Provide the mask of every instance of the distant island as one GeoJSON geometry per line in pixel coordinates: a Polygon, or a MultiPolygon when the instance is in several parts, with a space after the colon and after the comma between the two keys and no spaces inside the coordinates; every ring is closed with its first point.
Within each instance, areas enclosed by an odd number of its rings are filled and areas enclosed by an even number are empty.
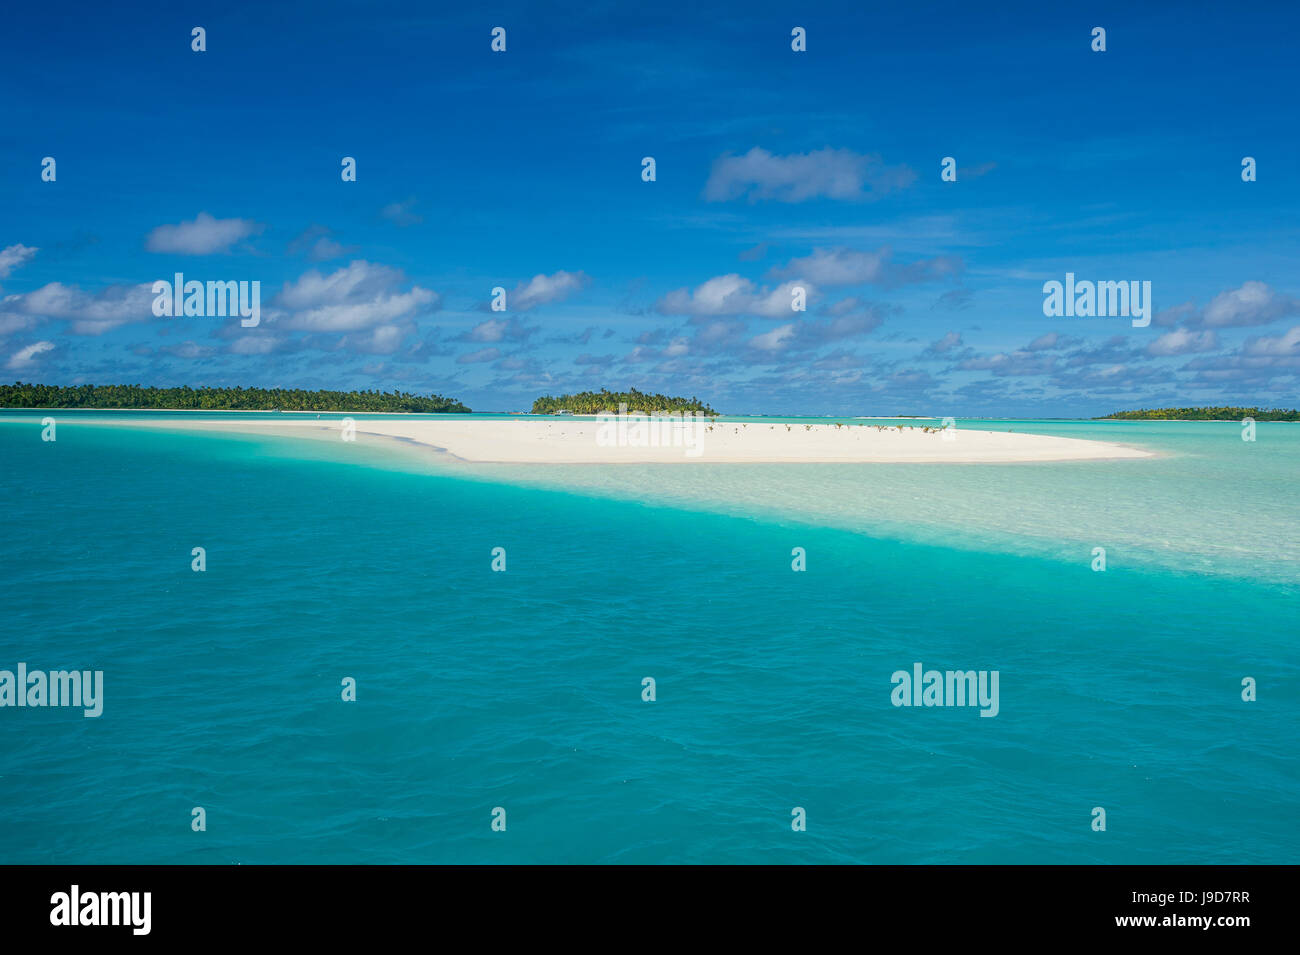
{"type": "Polygon", "coordinates": [[[348,392],[319,390],[205,387],[158,388],[135,385],[100,385],[54,386],[18,382],[12,385],[0,385],[0,408],[65,408],[138,410],[267,411],[454,413],[470,413],[471,409],[455,400],[436,395],[424,396],[399,392],[385,393],[376,391],[348,392]]]}
{"type": "Polygon", "coordinates": [[[1130,420],[1201,420],[1240,421],[1248,416],[1256,421],[1300,421],[1300,411],[1293,409],[1266,409],[1250,407],[1237,407],[1217,406],[1215,407],[1198,407],[1155,409],[1146,409],[1119,412],[1093,420],[1125,419],[1130,420]]]}
{"type": "Polygon", "coordinates": [[[618,413],[622,405],[630,413],[653,414],[684,414],[695,413],[712,416],[718,413],[695,397],[685,398],[643,393],[634,388],[627,392],[617,393],[603,389],[599,392],[583,392],[555,397],[545,396],[536,399],[531,410],[531,414],[553,414],[566,413],[591,415],[605,413],[618,413]]]}

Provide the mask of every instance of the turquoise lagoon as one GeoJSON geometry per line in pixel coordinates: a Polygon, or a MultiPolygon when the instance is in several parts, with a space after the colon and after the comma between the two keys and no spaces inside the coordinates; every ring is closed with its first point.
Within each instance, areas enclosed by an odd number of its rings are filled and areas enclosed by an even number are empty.
{"type": "MultiPolygon", "coordinates": [[[[1011,429],[1133,443],[1159,452],[1157,458],[1052,464],[484,466],[457,462],[428,449],[367,438],[346,445],[295,438],[96,427],[105,414],[58,412],[58,441],[40,441],[40,413],[4,413],[0,428],[4,608],[0,668],[103,670],[104,711],[0,707],[0,861],[11,863],[739,862],[1243,863],[1300,861],[1300,688],[1296,638],[1300,614],[1300,425],[1262,423],[1252,444],[1234,422],[958,421],[959,429],[1011,429]],[[924,667],[1000,671],[1000,713],[990,720],[973,707],[893,707],[891,673],[924,667]],[[506,548],[507,572],[490,571],[492,548],[506,548]],[[807,572],[791,572],[791,548],[806,549],[807,572]],[[791,831],[792,808],[807,810],[807,832],[791,831]],[[193,547],[206,548],[207,571],[191,571],[193,547]],[[357,702],[341,701],[343,678],[357,680],[357,702]],[[507,809],[507,831],[491,831],[493,808],[507,809]],[[207,831],[191,831],[191,810],[206,809],[207,831]],[[640,699],[645,676],[657,680],[656,702],[640,699]],[[1091,829],[1093,807],[1107,810],[1106,832],[1091,829]],[[1106,548],[1107,570],[1093,572],[1093,547],[1106,548]],[[1243,678],[1257,681],[1257,701],[1241,700],[1243,678]]],[[[783,419],[747,418],[748,428],[783,427],[783,419]]]]}

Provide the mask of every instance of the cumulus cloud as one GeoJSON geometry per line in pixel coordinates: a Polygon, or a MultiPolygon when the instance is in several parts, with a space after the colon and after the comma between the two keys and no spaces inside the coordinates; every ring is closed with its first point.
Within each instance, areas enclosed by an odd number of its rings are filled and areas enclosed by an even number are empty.
{"type": "Polygon", "coordinates": [[[1152,320],[1154,325],[1158,327],[1175,327],[1181,324],[1195,325],[1199,324],[1200,318],[1199,311],[1193,302],[1189,301],[1178,305],[1163,309],[1157,312],[1152,320]]]}
{"type": "Polygon", "coordinates": [[[958,332],[950,331],[945,335],[929,344],[919,357],[925,359],[943,358],[952,357],[958,349],[962,349],[964,344],[962,335],[958,332]]]}
{"type": "Polygon", "coordinates": [[[370,354],[392,354],[398,350],[409,331],[409,327],[390,324],[383,324],[362,335],[350,335],[345,339],[344,346],[355,351],[370,354]]]}
{"type": "Polygon", "coordinates": [[[537,326],[526,326],[516,318],[491,319],[483,321],[458,337],[459,341],[487,343],[499,343],[509,341],[523,342],[539,330],[537,326]]]}
{"type": "Polygon", "coordinates": [[[715,160],[704,190],[704,198],[709,201],[725,201],[742,198],[752,201],[768,199],[792,203],[817,198],[841,200],[872,200],[909,185],[916,179],[916,173],[907,167],[886,165],[878,154],[859,154],[847,149],[823,149],[801,154],[777,155],[756,146],[743,156],[724,155],[715,160]]]}
{"type": "Polygon", "coordinates": [[[29,327],[43,320],[64,320],[70,322],[69,331],[79,335],[99,335],[123,325],[153,319],[151,285],[112,285],[92,294],[75,287],[54,282],[28,293],[11,295],[0,300],[0,330],[11,331],[29,327]]]}
{"type": "Polygon", "coordinates": [[[1300,358],[1300,325],[1296,325],[1280,336],[1260,336],[1247,339],[1240,351],[1243,356],[1271,358],[1300,358]]]}
{"type": "Polygon", "coordinates": [[[200,212],[193,221],[155,227],[147,236],[146,247],[150,252],[193,255],[203,255],[229,252],[232,244],[261,232],[265,227],[251,220],[237,218],[227,219],[217,219],[205,212],[200,212]]]}
{"type": "Polygon", "coordinates": [[[401,270],[357,260],[327,275],[315,270],[307,272],[295,282],[286,284],[276,299],[277,304],[289,312],[284,321],[287,328],[321,332],[353,332],[412,318],[421,312],[437,309],[440,300],[436,292],[414,285],[404,292],[397,289],[405,280],[401,270]]]}
{"type": "Polygon", "coordinates": [[[216,354],[216,349],[210,346],[203,346],[191,340],[187,340],[183,342],[171,345],[165,345],[158,348],[158,352],[164,354],[184,359],[191,360],[206,358],[216,354]]]}
{"type": "Polygon", "coordinates": [[[39,322],[37,318],[14,309],[6,309],[6,302],[19,297],[12,296],[8,299],[0,300],[0,336],[6,335],[25,330],[34,326],[39,322]]]}
{"type": "Polygon", "coordinates": [[[255,356],[271,354],[281,350],[288,344],[288,339],[264,333],[260,334],[245,334],[233,340],[226,350],[232,355],[255,356]]]}
{"type": "Polygon", "coordinates": [[[780,351],[787,347],[796,337],[796,323],[788,323],[750,339],[750,346],[761,351],[780,351]]]}
{"type": "Polygon", "coordinates": [[[1134,367],[1122,363],[1105,365],[1098,365],[1055,374],[1048,380],[1053,387],[1064,390],[1074,390],[1094,396],[1102,395],[1137,394],[1140,386],[1173,382],[1173,376],[1168,369],[1151,366],[1134,367]]]}
{"type": "Polygon", "coordinates": [[[1055,368],[1057,360],[1055,356],[1023,350],[1017,350],[1013,352],[967,358],[959,362],[956,367],[961,370],[980,371],[988,371],[998,377],[1018,377],[1042,375],[1051,373],[1055,368]]]}
{"type": "Polygon", "coordinates": [[[1077,337],[1062,335],[1056,332],[1050,332],[1033,339],[1025,348],[1029,351],[1039,351],[1056,350],[1066,348],[1075,348],[1083,344],[1083,339],[1077,337]]]}
{"type": "Polygon", "coordinates": [[[1261,281],[1248,281],[1238,288],[1220,293],[1206,306],[1201,319],[1203,325],[1212,328],[1252,326],[1262,325],[1290,315],[1300,313],[1300,299],[1278,293],[1261,281]]]}
{"type": "Polygon", "coordinates": [[[1165,357],[1212,351],[1220,346],[1214,329],[1206,329],[1198,332],[1185,328],[1179,328],[1161,335],[1147,347],[1147,353],[1154,357],[1165,357]]]}
{"type": "Polygon", "coordinates": [[[774,269],[769,273],[773,279],[804,279],[825,286],[872,284],[888,287],[895,287],[945,278],[960,274],[963,266],[961,258],[948,256],[920,260],[914,263],[900,264],[892,261],[892,251],[887,245],[873,252],[866,252],[845,248],[815,249],[811,255],[793,259],[783,267],[774,269]]]}
{"type": "Polygon", "coordinates": [[[708,316],[757,315],[772,318],[788,317],[792,315],[793,289],[800,284],[805,289],[807,301],[812,301],[817,290],[809,283],[787,282],[774,288],[758,287],[752,281],[733,273],[708,279],[692,291],[684,288],[673,291],[661,298],[655,307],[660,313],[701,317],[708,316]]]}
{"type": "Polygon", "coordinates": [[[763,353],[804,353],[829,345],[865,336],[881,325],[883,320],[879,310],[873,307],[869,307],[859,312],[839,315],[820,321],[796,320],[748,339],[749,347],[763,353]]]}
{"type": "Polygon", "coordinates": [[[671,340],[662,352],[666,358],[681,357],[689,353],[690,349],[688,339],[684,337],[677,337],[671,340]]]}
{"type": "Polygon", "coordinates": [[[872,306],[862,311],[849,314],[841,314],[825,321],[799,322],[799,329],[801,342],[810,346],[836,342],[866,335],[873,331],[884,322],[879,310],[872,306]]]}
{"type": "Polygon", "coordinates": [[[561,270],[550,275],[538,274],[526,282],[519,283],[507,296],[506,304],[510,311],[528,311],[539,306],[564,300],[587,285],[590,279],[582,272],[569,272],[561,270]]]}
{"type": "Polygon", "coordinates": [[[18,371],[30,370],[38,364],[39,356],[54,349],[55,345],[48,341],[39,341],[18,350],[11,355],[6,364],[7,369],[18,371]]]}
{"type": "Polygon", "coordinates": [[[491,362],[502,356],[499,348],[491,347],[463,354],[456,359],[456,364],[467,364],[491,362]]]}
{"type": "Polygon", "coordinates": [[[1288,393],[1294,393],[1294,383],[1300,374],[1300,324],[1279,335],[1249,337],[1238,350],[1232,354],[1207,356],[1191,359],[1184,368],[1195,373],[1194,382],[1211,388],[1229,384],[1239,387],[1264,388],[1280,379],[1288,393]]]}
{"type": "Polygon", "coordinates": [[[21,267],[37,253],[38,249],[34,247],[28,247],[21,244],[14,244],[0,250],[0,279],[6,279],[13,270],[21,267]]]}
{"type": "Polygon", "coordinates": [[[819,309],[819,313],[835,316],[845,315],[869,307],[862,298],[852,296],[823,306],[819,309]]]}
{"type": "MultiPolygon", "coordinates": [[[[555,335],[547,339],[547,344],[588,345],[599,330],[594,326],[589,326],[578,332],[573,332],[555,335]]],[[[606,329],[604,338],[612,337],[613,329],[606,329]]],[[[538,329],[530,329],[530,334],[538,329]]]]}
{"type": "Polygon", "coordinates": [[[742,337],[746,330],[745,322],[733,319],[720,319],[703,323],[694,336],[694,341],[698,347],[709,349],[718,348],[724,348],[730,343],[739,341],[742,337]]]}
{"type": "Polygon", "coordinates": [[[1109,365],[1118,365],[1142,359],[1145,353],[1123,335],[1115,335],[1101,342],[1085,342],[1065,355],[1065,364],[1069,367],[1076,368],[1088,366],[1109,365]]]}

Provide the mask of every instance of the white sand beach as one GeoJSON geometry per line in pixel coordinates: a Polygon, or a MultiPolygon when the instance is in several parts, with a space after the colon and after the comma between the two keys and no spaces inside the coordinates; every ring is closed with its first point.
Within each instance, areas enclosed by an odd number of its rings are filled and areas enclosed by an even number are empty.
{"type": "MultiPolygon", "coordinates": [[[[394,416],[353,419],[356,435],[400,439],[433,448],[468,462],[519,464],[798,462],[948,463],[1069,461],[1152,457],[1152,452],[1122,444],[1033,434],[960,429],[947,435],[919,424],[901,429],[860,422],[845,425],[750,422],[658,422],[642,427],[626,421],[619,424],[577,417],[507,420],[430,419],[394,416]]],[[[219,431],[250,434],[273,433],[335,441],[345,440],[341,419],[288,414],[276,419],[235,417],[219,419],[155,418],[144,413],[123,415],[121,419],[94,418],[94,425],[191,431],[219,431]]]]}

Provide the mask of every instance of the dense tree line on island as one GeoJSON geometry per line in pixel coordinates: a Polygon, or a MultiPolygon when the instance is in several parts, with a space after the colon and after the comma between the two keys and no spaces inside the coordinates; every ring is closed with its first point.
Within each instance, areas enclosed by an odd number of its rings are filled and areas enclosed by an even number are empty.
{"type": "Polygon", "coordinates": [[[695,413],[712,416],[718,413],[693,396],[689,399],[641,392],[634,388],[627,392],[617,393],[603,389],[599,392],[583,392],[555,397],[545,396],[536,399],[531,410],[531,414],[554,414],[562,412],[591,415],[605,413],[618,413],[621,405],[625,405],[628,413],[655,414],[684,414],[695,413]]]}
{"type": "Polygon", "coordinates": [[[349,412],[470,413],[469,408],[455,400],[436,395],[425,396],[400,392],[358,391],[313,391],[301,389],[272,389],[235,387],[165,388],[119,385],[50,386],[18,382],[12,385],[0,385],[0,408],[77,408],[86,409],[219,410],[349,412]]]}
{"type": "Polygon", "coordinates": [[[1237,407],[1219,406],[1217,407],[1198,407],[1155,409],[1147,409],[1119,412],[1095,420],[1123,419],[1130,420],[1209,420],[1240,421],[1248,416],[1257,421],[1300,421],[1300,411],[1293,409],[1268,409],[1249,407],[1237,407]]]}

